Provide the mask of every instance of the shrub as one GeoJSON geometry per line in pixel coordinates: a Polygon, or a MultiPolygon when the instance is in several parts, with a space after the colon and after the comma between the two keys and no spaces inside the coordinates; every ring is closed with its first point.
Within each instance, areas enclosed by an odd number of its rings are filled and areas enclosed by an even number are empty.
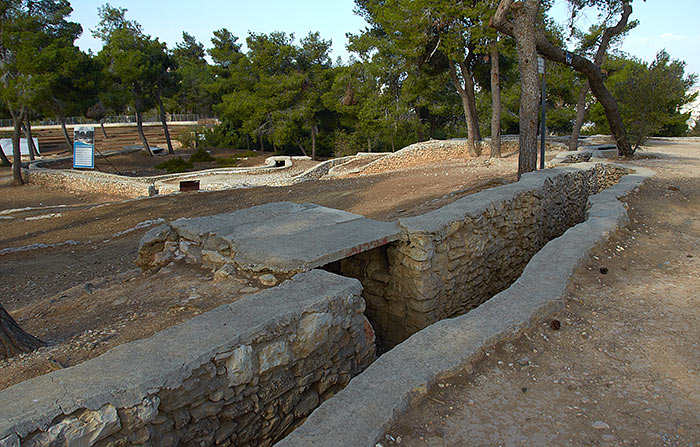
{"type": "Polygon", "coordinates": [[[218,157],[220,158],[216,158],[216,163],[221,167],[234,167],[238,166],[238,158],[236,157],[218,157]]]}
{"type": "Polygon", "coordinates": [[[200,148],[189,157],[189,161],[190,163],[201,162],[209,162],[215,160],[213,156],[203,149],[200,148]]]}
{"type": "Polygon", "coordinates": [[[180,173],[195,168],[191,162],[185,160],[180,157],[176,157],[168,160],[159,164],[154,167],[157,169],[162,169],[169,173],[180,173]]]}

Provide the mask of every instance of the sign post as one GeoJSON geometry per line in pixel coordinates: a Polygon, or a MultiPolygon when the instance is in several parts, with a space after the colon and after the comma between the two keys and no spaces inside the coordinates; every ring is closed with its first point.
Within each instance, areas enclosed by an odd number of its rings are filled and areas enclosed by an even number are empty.
{"type": "Polygon", "coordinates": [[[541,86],[542,90],[541,95],[541,121],[540,136],[541,140],[540,153],[540,169],[545,169],[545,144],[546,122],[546,74],[544,57],[538,56],[538,73],[542,75],[541,86]]]}
{"type": "Polygon", "coordinates": [[[82,126],[74,128],[74,143],[73,164],[73,168],[81,168],[94,169],[95,150],[94,143],[94,127],[82,126]]]}

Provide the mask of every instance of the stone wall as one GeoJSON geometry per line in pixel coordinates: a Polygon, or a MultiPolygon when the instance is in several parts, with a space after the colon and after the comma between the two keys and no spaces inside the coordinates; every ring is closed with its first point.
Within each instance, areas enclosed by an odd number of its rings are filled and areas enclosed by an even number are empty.
{"type": "Polygon", "coordinates": [[[360,279],[364,288],[363,295],[367,301],[367,314],[379,336],[389,347],[399,343],[411,335],[438,321],[465,313],[506,288],[518,278],[531,257],[549,241],[584,219],[588,198],[618,181],[626,171],[610,165],[583,164],[570,168],[557,168],[524,175],[520,182],[491,189],[465,197],[437,210],[415,217],[399,220],[404,231],[400,240],[392,244],[340,261],[340,274],[360,279]]]}
{"type": "Polygon", "coordinates": [[[58,170],[38,168],[24,170],[24,176],[28,183],[49,188],[73,191],[110,194],[130,198],[146,197],[154,195],[156,192],[151,181],[132,178],[94,171],[88,173],[84,172],[68,170],[58,170]]]}
{"type": "Polygon", "coordinates": [[[169,446],[180,445],[264,446],[272,444],[288,433],[321,403],[343,387],[374,360],[374,333],[363,313],[365,307],[359,282],[322,271],[314,270],[298,275],[281,285],[218,308],[146,339],[120,346],[93,360],[24,382],[0,392],[0,447],[78,445],[116,446],[145,445],[169,446]]]}

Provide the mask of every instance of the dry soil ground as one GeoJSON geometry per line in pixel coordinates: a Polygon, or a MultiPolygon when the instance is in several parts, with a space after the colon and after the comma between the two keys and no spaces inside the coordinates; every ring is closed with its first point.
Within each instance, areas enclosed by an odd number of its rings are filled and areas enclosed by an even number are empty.
{"type": "Polygon", "coordinates": [[[523,334],[486,352],[479,363],[436,385],[394,424],[380,444],[387,446],[562,446],[581,445],[700,446],[700,139],[692,140],[654,143],[642,154],[655,153],[660,157],[634,161],[655,170],[658,175],[626,199],[632,224],[595,249],[592,258],[578,269],[570,284],[565,310],[523,334]],[[560,320],[561,328],[554,331],[550,326],[552,319],[560,320]]]}
{"type": "Polygon", "coordinates": [[[215,214],[275,201],[311,202],[384,220],[422,213],[445,204],[459,197],[515,178],[517,155],[511,154],[502,160],[490,161],[486,158],[425,161],[421,166],[378,173],[350,178],[307,182],[287,187],[267,187],[211,192],[204,191],[125,201],[107,196],[92,196],[30,186],[14,187],[9,185],[9,170],[0,171],[0,296],[3,304],[25,329],[49,342],[50,346],[30,355],[0,363],[0,389],[35,375],[78,363],[121,343],[145,336],[223,303],[221,299],[232,301],[248,288],[263,286],[255,280],[229,284],[226,293],[206,293],[225,285],[214,283],[211,272],[193,272],[173,278],[151,280],[133,270],[139,239],[149,226],[178,218],[215,214]]]}

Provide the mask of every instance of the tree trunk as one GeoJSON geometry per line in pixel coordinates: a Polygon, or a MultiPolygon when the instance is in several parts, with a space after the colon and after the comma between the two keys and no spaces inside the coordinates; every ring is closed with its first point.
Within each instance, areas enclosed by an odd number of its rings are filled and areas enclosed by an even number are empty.
{"type": "MultiPolygon", "coordinates": [[[[419,124],[416,130],[416,134],[418,141],[426,141],[425,135],[423,129],[423,119],[421,115],[421,107],[416,107],[415,111],[419,124]]],[[[430,136],[432,139],[432,132],[430,136]]]]}
{"type": "Polygon", "coordinates": [[[301,151],[304,156],[308,156],[303,146],[299,140],[297,139],[296,138],[296,142],[301,151]]]}
{"type": "MultiPolygon", "coordinates": [[[[461,83],[457,74],[456,67],[453,61],[449,61],[451,79],[454,86],[457,90],[462,100],[464,113],[467,126],[467,147],[469,154],[473,157],[477,157],[479,153],[476,148],[475,139],[474,120],[472,116],[472,109],[470,105],[470,100],[466,88],[461,83]]],[[[465,78],[464,72],[462,77],[465,78]]]]}
{"type": "Polygon", "coordinates": [[[577,100],[576,113],[576,117],[569,143],[569,151],[575,151],[578,147],[578,140],[580,135],[580,131],[585,117],[586,109],[586,99],[589,89],[589,83],[586,81],[581,89],[577,100]]]}
{"type": "Polygon", "coordinates": [[[156,93],[156,97],[159,109],[159,112],[162,125],[167,144],[169,154],[174,154],[174,151],[172,145],[165,114],[161,94],[159,89],[156,93]]]}
{"type": "Polygon", "coordinates": [[[496,38],[491,47],[491,80],[492,102],[491,133],[490,158],[501,158],[501,102],[500,79],[499,53],[497,45],[498,42],[496,38]]]}
{"type": "MultiPolygon", "coordinates": [[[[470,115],[472,122],[472,126],[475,142],[483,141],[481,136],[475,97],[475,85],[472,74],[471,72],[467,71],[469,75],[465,77],[464,81],[470,115]]],[[[460,63],[461,70],[463,71],[468,69],[464,63],[460,63]]],[[[476,152],[480,152],[478,148],[476,152]]]]}
{"type": "Polygon", "coordinates": [[[525,173],[535,171],[537,167],[537,134],[539,95],[540,91],[538,84],[536,42],[534,33],[539,5],[539,0],[525,0],[514,14],[514,32],[516,41],[521,79],[521,90],[519,136],[519,155],[518,178],[525,173]]]}
{"type": "Polygon", "coordinates": [[[19,185],[24,184],[21,173],[21,151],[20,147],[21,125],[23,121],[24,111],[22,110],[16,113],[11,111],[14,126],[13,129],[12,143],[13,147],[13,161],[12,165],[13,183],[19,185]]]}
{"type": "MultiPolygon", "coordinates": [[[[598,65],[580,56],[566,51],[552,44],[542,30],[535,30],[534,25],[529,33],[535,36],[536,50],[546,58],[552,61],[570,65],[575,70],[584,75],[588,80],[591,90],[603,107],[613,136],[615,138],[618,149],[623,156],[630,157],[634,154],[634,150],[631,146],[615,99],[605,87],[602,73],[598,65]]],[[[513,0],[501,0],[493,17],[490,22],[491,26],[508,35],[515,37],[515,27],[507,21],[507,15],[511,5],[518,16],[517,10],[522,9],[523,2],[514,4],[513,0]]],[[[623,0],[623,11],[621,19],[616,26],[606,31],[603,38],[609,38],[622,31],[627,26],[627,22],[632,10],[628,0],[623,0]]],[[[600,59],[602,63],[603,52],[599,51],[596,56],[596,62],[600,59]]],[[[530,4],[529,0],[524,5],[530,4]]]]}
{"type": "Polygon", "coordinates": [[[312,144],[312,160],[316,160],[316,137],[318,132],[318,128],[314,123],[311,128],[312,144]]]}
{"type": "Polygon", "coordinates": [[[142,114],[141,108],[142,100],[137,96],[135,101],[135,105],[137,122],[137,128],[138,134],[149,156],[153,156],[153,154],[148,143],[145,135],[143,131],[142,114]]]}
{"type": "Polygon", "coordinates": [[[27,117],[26,124],[24,121],[21,125],[21,128],[27,140],[28,149],[30,160],[33,161],[36,159],[36,151],[34,147],[33,140],[31,137],[31,128],[29,123],[29,119],[27,117]]]}
{"type": "Polygon", "coordinates": [[[104,138],[107,139],[109,138],[107,134],[105,129],[104,122],[103,120],[100,120],[100,125],[104,138]]]}
{"type": "Polygon", "coordinates": [[[45,345],[42,341],[22,330],[0,303],[0,360],[7,359],[21,353],[30,352],[40,347],[45,345]]]}
{"type": "Polygon", "coordinates": [[[21,124],[21,131],[24,135],[25,139],[27,139],[27,143],[30,160],[33,161],[35,160],[32,141],[30,140],[28,135],[29,135],[26,125],[23,121],[21,124]]]}
{"type": "Polygon", "coordinates": [[[367,137],[368,152],[372,152],[371,147],[371,138],[369,137],[367,137]]]}
{"type": "Polygon", "coordinates": [[[26,122],[26,133],[28,141],[28,145],[30,154],[30,159],[35,161],[36,156],[39,155],[38,150],[34,144],[32,133],[31,123],[30,122],[29,117],[27,117],[26,122]]]}
{"type": "Polygon", "coordinates": [[[63,133],[65,142],[66,142],[68,150],[71,151],[73,150],[73,143],[71,140],[67,130],[65,117],[63,116],[58,116],[59,120],[60,121],[63,133]]]}

